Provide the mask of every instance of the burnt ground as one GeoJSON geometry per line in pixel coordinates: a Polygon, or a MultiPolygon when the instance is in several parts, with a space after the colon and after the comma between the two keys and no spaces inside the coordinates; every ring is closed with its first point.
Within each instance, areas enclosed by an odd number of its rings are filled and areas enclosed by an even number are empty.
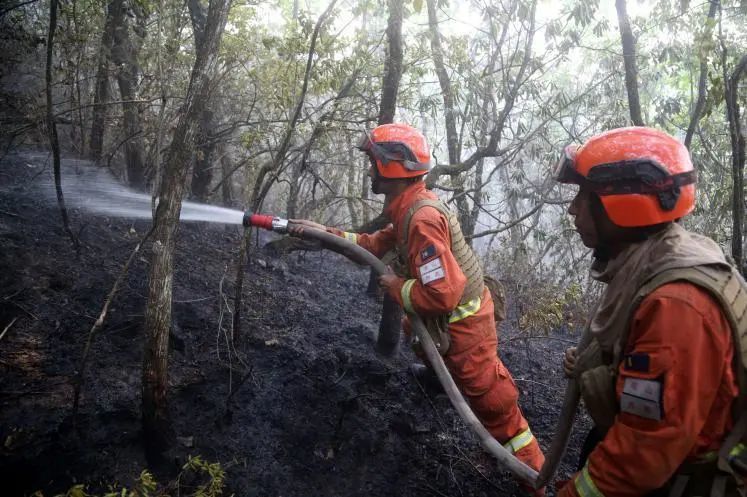
{"type": "MultiPolygon", "coordinates": [[[[159,482],[173,478],[189,454],[220,462],[227,471],[226,495],[249,496],[508,496],[517,493],[516,485],[481,448],[443,396],[433,396],[418,385],[407,370],[414,357],[405,344],[394,359],[380,358],[373,349],[381,303],[364,294],[369,272],[332,253],[312,252],[273,256],[253,247],[244,282],[242,341],[230,351],[224,334],[230,320],[220,292],[231,302],[239,234],[235,227],[195,223],[181,225],[175,262],[173,322],[170,357],[170,408],[179,442],[155,471],[159,482]]],[[[97,217],[71,210],[71,222],[83,245],[78,258],[63,230],[56,206],[38,194],[39,184],[52,177],[46,154],[27,151],[5,156],[0,163],[0,332],[8,328],[0,340],[0,478],[3,496],[24,496],[40,489],[47,495],[65,491],[75,482],[85,482],[96,492],[117,481],[128,486],[147,465],[142,445],[139,412],[144,313],[149,246],[138,256],[93,345],[84,384],[77,431],[71,421],[73,377],[80,364],[87,335],[127,257],[150,222],[97,217]]],[[[549,446],[565,387],[558,361],[570,335],[554,334],[548,339],[526,340],[518,336],[512,316],[501,327],[501,355],[521,389],[521,405],[544,449],[549,446]]],[[[588,419],[580,418],[560,473],[563,478],[571,472],[588,419]]]]}

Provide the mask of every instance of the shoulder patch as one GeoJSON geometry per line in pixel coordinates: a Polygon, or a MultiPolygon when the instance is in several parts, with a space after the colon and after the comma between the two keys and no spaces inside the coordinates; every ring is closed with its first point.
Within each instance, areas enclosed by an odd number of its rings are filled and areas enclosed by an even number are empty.
{"type": "Polygon", "coordinates": [[[422,263],[423,262],[425,262],[436,255],[436,250],[435,246],[432,244],[427,247],[421,251],[420,255],[422,263]]]}
{"type": "Polygon", "coordinates": [[[421,283],[424,285],[444,278],[445,274],[440,257],[439,257],[431,261],[418,267],[418,270],[420,274],[421,283]]]}
{"type": "Polygon", "coordinates": [[[650,364],[650,358],[649,354],[643,353],[635,353],[626,355],[624,359],[624,369],[630,371],[641,372],[645,373],[649,372],[650,364]]]}
{"type": "Polygon", "coordinates": [[[626,377],[624,382],[623,391],[620,400],[620,411],[645,418],[659,421],[663,419],[662,396],[662,383],[657,380],[648,380],[626,377]]]}

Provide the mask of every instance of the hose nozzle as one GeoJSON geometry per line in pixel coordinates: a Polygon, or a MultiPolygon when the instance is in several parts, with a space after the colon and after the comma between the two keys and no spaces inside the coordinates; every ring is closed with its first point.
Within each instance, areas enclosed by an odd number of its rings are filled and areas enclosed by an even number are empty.
{"type": "Polygon", "coordinates": [[[242,224],[246,227],[255,227],[280,233],[287,233],[288,221],[287,219],[276,217],[270,215],[254,214],[251,210],[247,210],[244,215],[242,224]]]}

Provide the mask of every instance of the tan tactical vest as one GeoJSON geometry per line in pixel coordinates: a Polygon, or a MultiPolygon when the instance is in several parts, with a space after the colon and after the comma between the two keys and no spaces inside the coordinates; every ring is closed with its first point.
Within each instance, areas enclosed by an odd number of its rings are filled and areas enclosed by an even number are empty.
{"type": "Polygon", "coordinates": [[[409,231],[412,218],[419,209],[425,207],[432,207],[444,215],[449,224],[451,243],[451,251],[467,279],[467,283],[459,303],[462,304],[482,295],[484,286],[482,270],[478,259],[474,252],[467,243],[456,215],[452,213],[442,201],[425,199],[415,202],[404,216],[401,229],[400,243],[397,248],[400,266],[404,273],[402,276],[409,279],[415,277],[410,272],[407,262],[409,231]]]}
{"type": "Polygon", "coordinates": [[[734,346],[734,363],[738,376],[740,394],[734,405],[734,415],[735,425],[731,433],[726,437],[718,455],[718,468],[727,472],[733,473],[728,463],[729,456],[738,444],[747,442],[747,368],[747,284],[736,269],[727,270],[713,266],[695,266],[697,267],[670,269],[655,275],[638,290],[627,312],[628,321],[614,348],[614,354],[603,354],[596,340],[592,339],[584,354],[587,359],[586,364],[581,365],[581,373],[578,378],[582,397],[591,416],[599,428],[605,431],[610,428],[619,409],[615,388],[618,370],[634,313],[646,296],[659,287],[675,281],[686,281],[696,285],[709,292],[721,305],[732,329],[734,346]],[[597,361],[598,365],[593,367],[592,361],[597,361]]]}
{"type": "MultiPolygon", "coordinates": [[[[409,230],[412,218],[419,209],[425,207],[431,207],[439,211],[448,220],[451,242],[451,251],[467,279],[466,285],[458,304],[465,304],[481,296],[484,288],[483,273],[478,258],[472,249],[467,243],[456,215],[440,200],[423,199],[416,202],[409,208],[403,219],[397,249],[397,264],[394,265],[394,269],[397,274],[405,278],[410,279],[414,277],[411,273],[407,259],[408,249],[409,230]]],[[[450,344],[450,340],[448,332],[449,315],[425,319],[425,323],[440,353],[445,356],[450,344]]],[[[502,307],[500,312],[504,312],[502,307]]]]}

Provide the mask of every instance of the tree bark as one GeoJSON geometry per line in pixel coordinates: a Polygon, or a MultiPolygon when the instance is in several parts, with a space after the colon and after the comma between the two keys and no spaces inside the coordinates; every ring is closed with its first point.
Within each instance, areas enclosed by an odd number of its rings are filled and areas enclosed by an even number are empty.
{"type": "Polygon", "coordinates": [[[357,158],[353,149],[349,147],[348,152],[349,170],[347,179],[348,179],[346,187],[347,199],[347,204],[350,215],[351,225],[354,226],[359,226],[359,219],[354,199],[356,193],[356,185],[359,172],[357,164],[357,158]]]}
{"type": "Polygon", "coordinates": [[[159,453],[172,444],[174,433],[169,421],[167,401],[168,369],[168,347],[171,318],[174,245],[183,196],[185,189],[189,160],[193,151],[198,119],[202,111],[209,89],[209,84],[215,73],[218,65],[218,52],[230,5],[230,0],[211,0],[208,12],[202,49],[197,51],[188,89],[171,145],[167,153],[155,221],[157,225],[154,235],[149,276],[149,288],[145,322],[147,338],[143,362],[142,392],[143,427],[146,444],[150,452],[159,453]]]}
{"type": "Polygon", "coordinates": [[[394,122],[397,98],[402,72],[403,57],[402,36],[403,4],[402,0],[388,0],[389,18],[386,32],[388,42],[386,60],[382,85],[382,94],[378,119],[378,124],[385,124],[394,122]]]}
{"type": "Polygon", "coordinates": [[[743,235],[745,204],[744,191],[745,143],[745,137],[742,128],[738,96],[739,82],[743,75],[747,70],[747,55],[743,55],[729,78],[724,78],[726,87],[725,92],[727,115],[729,124],[731,148],[733,189],[732,196],[733,221],[732,244],[732,256],[739,271],[744,273],[743,260],[743,235]]]}
{"type": "Polygon", "coordinates": [[[436,4],[435,0],[427,0],[427,5],[429,24],[429,29],[431,48],[431,54],[441,90],[444,106],[444,118],[447,137],[447,145],[449,161],[450,164],[458,164],[460,159],[458,136],[456,125],[456,111],[454,103],[454,96],[451,82],[444,63],[443,51],[440,40],[440,33],[438,29],[438,21],[436,13],[436,4]]]}
{"type": "MultiPolygon", "coordinates": [[[[208,100],[200,117],[198,130],[196,138],[196,150],[191,185],[191,193],[197,200],[206,201],[210,193],[210,184],[213,178],[213,172],[212,163],[215,156],[215,146],[212,134],[215,127],[215,113],[211,108],[212,100],[208,94],[208,100]]],[[[195,47],[198,51],[203,42],[206,17],[206,10],[204,4],[201,0],[190,0],[187,2],[192,23],[195,47]]]]}
{"type": "Polygon", "coordinates": [[[625,74],[625,82],[628,98],[629,108],[631,120],[635,126],[645,126],[642,116],[638,89],[635,39],[632,32],[626,6],[626,0],[616,0],[616,7],[623,51],[625,74]]]}
{"type": "MultiPolygon", "coordinates": [[[[443,49],[441,44],[435,0],[427,0],[431,54],[441,90],[444,106],[444,116],[449,164],[459,164],[461,155],[460,144],[456,120],[457,110],[455,105],[454,92],[444,61],[443,49]]],[[[464,225],[469,224],[470,211],[465,195],[457,196],[456,201],[460,224],[464,225]]],[[[464,179],[460,173],[450,175],[452,185],[458,193],[464,191],[464,179]]]]}
{"type": "Polygon", "coordinates": [[[49,24],[47,42],[45,77],[46,83],[45,87],[46,101],[46,120],[48,135],[53,157],[53,170],[57,201],[59,206],[64,228],[72,242],[76,252],[80,251],[78,241],[71,229],[64,199],[61,183],[61,170],[60,149],[58,135],[54,115],[52,89],[53,84],[52,79],[52,74],[54,39],[57,25],[57,18],[58,0],[51,0],[50,5],[49,24]]]}
{"type": "Polygon", "coordinates": [[[105,24],[99,49],[94,96],[91,129],[90,133],[89,158],[94,161],[99,161],[102,154],[105,135],[105,123],[108,110],[109,90],[109,68],[113,39],[113,12],[117,3],[121,4],[121,0],[113,0],[107,6],[105,24]]]}
{"type": "MultiPolygon", "coordinates": [[[[387,29],[387,38],[388,42],[384,76],[382,83],[382,94],[379,108],[378,125],[393,123],[396,108],[396,104],[402,73],[403,56],[402,41],[402,30],[403,6],[401,0],[388,0],[389,13],[387,29]]],[[[387,294],[384,294],[377,343],[377,350],[386,355],[390,355],[396,350],[396,346],[399,342],[401,323],[404,312],[400,305],[387,294]]],[[[368,295],[376,295],[378,291],[378,277],[372,269],[369,276],[367,291],[368,295]]],[[[374,222],[378,230],[388,222],[383,213],[374,222]]]]}
{"type": "MultiPolygon", "coordinates": [[[[139,50],[139,43],[134,43],[130,34],[130,28],[127,21],[127,12],[128,6],[121,0],[114,0],[110,5],[113,9],[113,37],[112,60],[117,67],[117,80],[121,95],[123,111],[124,147],[128,185],[140,190],[144,189],[146,182],[144,151],[145,150],[140,120],[141,111],[139,104],[134,102],[137,98],[137,93],[139,69],[137,62],[139,50]]],[[[138,12],[139,7],[133,9],[138,12]]]]}
{"type": "Polygon", "coordinates": [[[233,200],[230,177],[232,166],[231,160],[227,151],[224,152],[220,159],[223,178],[221,185],[221,192],[223,205],[228,206],[233,206],[233,200]]]}
{"type": "MultiPolygon", "coordinates": [[[[707,61],[707,56],[700,48],[699,53],[700,64],[697,97],[696,102],[686,134],[684,142],[686,148],[690,149],[693,136],[700,120],[701,115],[705,106],[707,93],[707,76],[708,72],[707,61]]],[[[711,40],[711,25],[716,13],[720,6],[720,0],[710,0],[710,5],[706,21],[707,36],[703,40],[711,40]]]]}
{"type": "Polygon", "coordinates": [[[304,175],[303,173],[308,159],[309,152],[307,147],[300,159],[294,160],[290,167],[289,189],[288,198],[286,204],[286,212],[288,218],[294,218],[298,217],[297,211],[298,199],[304,175]]]}

